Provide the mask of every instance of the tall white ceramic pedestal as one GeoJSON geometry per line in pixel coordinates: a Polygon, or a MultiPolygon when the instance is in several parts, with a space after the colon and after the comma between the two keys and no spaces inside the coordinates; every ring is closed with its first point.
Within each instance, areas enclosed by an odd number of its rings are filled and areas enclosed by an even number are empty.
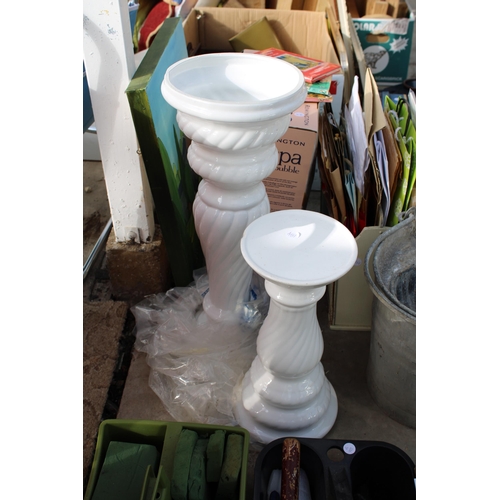
{"type": "Polygon", "coordinates": [[[333,387],[326,378],[320,361],[324,346],[321,330],[317,319],[316,304],[325,293],[326,285],[341,277],[351,269],[357,257],[357,244],[351,233],[340,222],[319,213],[303,210],[284,210],[263,216],[248,226],[241,241],[242,254],[250,266],[265,279],[265,286],[271,300],[268,314],[259,332],[257,340],[257,354],[240,387],[236,389],[237,398],[234,410],[238,424],[247,429],[255,440],[266,443],[284,436],[323,438],[334,424],[338,409],[337,398],[333,387]]]}
{"type": "Polygon", "coordinates": [[[196,230],[206,259],[209,289],[203,304],[205,313],[212,319],[233,322],[240,321],[240,307],[248,298],[252,272],[241,255],[240,240],[249,223],[270,211],[269,202],[262,180],[271,174],[279,161],[275,143],[289,129],[290,113],[301,105],[307,93],[302,73],[291,64],[267,56],[235,53],[220,53],[191,57],[175,63],[167,70],[162,85],[162,94],[168,103],[177,109],[177,120],[181,129],[192,141],[187,155],[192,169],[202,177],[193,207],[196,230]]]}

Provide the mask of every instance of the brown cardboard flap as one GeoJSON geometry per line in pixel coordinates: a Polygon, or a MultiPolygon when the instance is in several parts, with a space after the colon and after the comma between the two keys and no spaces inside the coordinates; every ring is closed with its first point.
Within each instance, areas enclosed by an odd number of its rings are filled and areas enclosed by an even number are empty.
{"type": "Polygon", "coordinates": [[[382,129],[388,162],[389,177],[390,197],[392,200],[394,195],[397,185],[402,173],[402,158],[394,134],[394,130],[386,113],[387,126],[382,129]]]}
{"type": "Polygon", "coordinates": [[[245,6],[237,0],[227,0],[223,7],[226,8],[245,8],[245,6]]]}
{"type": "Polygon", "coordinates": [[[285,10],[309,10],[304,8],[303,9],[304,0],[266,0],[266,9],[285,10]]]}
{"type": "Polygon", "coordinates": [[[267,18],[272,28],[284,49],[292,52],[338,64],[339,62],[326,28],[326,21],[324,13],[316,12],[291,10],[249,9],[230,9],[207,7],[200,9],[193,9],[184,22],[184,26],[187,43],[196,43],[192,40],[199,40],[202,46],[203,52],[232,52],[233,50],[229,40],[263,17],[267,18]]]}
{"type": "MultiPolygon", "coordinates": [[[[245,8],[258,9],[262,9],[266,8],[266,4],[265,0],[239,0],[239,3],[241,3],[244,9],[245,8]]],[[[227,3],[226,3],[222,6],[224,7],[228,7],[227,3]]]]}
{"type": "Polygon", "coordinates": [[[231,45],[236,52],[242,52],[246,49],[261,50],[271,48],[276,48],[281,49],[282,47],[281,43],[272,28],[266,16],[253,23],[247,28],[230,39],[229,41],[231,45]]]}
{"type": "Polygon", "coordinates": [[[355,0],[346,0],[347,8],[348,12],[350,13],[352,18],[358,18],[360,17],[359,14],[356,4],[355,0]]]}

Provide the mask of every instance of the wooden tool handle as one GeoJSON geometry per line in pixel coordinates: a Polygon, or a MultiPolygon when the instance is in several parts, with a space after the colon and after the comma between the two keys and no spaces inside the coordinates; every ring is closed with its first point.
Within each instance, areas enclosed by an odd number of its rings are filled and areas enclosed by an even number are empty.
{"type": "Polygon", "coordinates": [[[300,458],[300,442],[295,438],[285,438],[282,447],[282,465],[281,488],[281,500],[298,500],[299,490],[300,458]]]}

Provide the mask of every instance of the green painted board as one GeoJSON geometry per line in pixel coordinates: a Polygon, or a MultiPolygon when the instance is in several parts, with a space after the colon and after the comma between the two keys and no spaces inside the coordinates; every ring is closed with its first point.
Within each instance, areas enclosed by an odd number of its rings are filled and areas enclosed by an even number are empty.
{"type": "Polygon", "coordinates": [[[202,250],[195,230],[192,206],[200,179],[189,166],[186,153],[186,140],[176,121],[176,110],[165,101],[161,93],[161,85],[166,71],[170,65],[188,56],[181,18],[170,18],[165,20],[154,40],[140,64],[126,90],[145,168],[154,201],[156,218],[160,226],[165,243],[175,286],[188,286],[193,280],[193,271],[205,265],[202,250]]]}

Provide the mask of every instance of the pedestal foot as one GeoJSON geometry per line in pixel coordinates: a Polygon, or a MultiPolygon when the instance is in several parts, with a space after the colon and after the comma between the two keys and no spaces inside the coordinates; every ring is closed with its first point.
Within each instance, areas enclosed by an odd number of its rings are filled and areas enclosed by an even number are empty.
{"type": "MultiPolygon", "coordinates": [[[[267,425],[257,420],[255,413],[251,413],[245,408],[242,397],[242,389],[249,374],[247,373],[243,382],[236,390],[235,395],[236,402],[233,411],[236,419],[241,427],[247,429],[254,440],[265,444],[277,439],[289,436],[309,438],[323,438],[330,430],[333,426],[337,417],[338,411],[338,401],[335,391],[327,380],[325,385],[328,396],[328,400],[327,405],[323,414],[316,422],[300,427],[296,427],[293,425],[285,425],[282,428],[277,428],[275,424],[279,421],[283,424],[287,424],[287,421],[280,420],[279,409],[276,408],[277,415],[273,415],[273,410],[268,407],[269,416],[275,419],[273,425],[267,425]]],[[[257,403],[262,403],[257,395],[257,403]]],[[[297,409],[299,413],[304,410],[297,409]]]]}

